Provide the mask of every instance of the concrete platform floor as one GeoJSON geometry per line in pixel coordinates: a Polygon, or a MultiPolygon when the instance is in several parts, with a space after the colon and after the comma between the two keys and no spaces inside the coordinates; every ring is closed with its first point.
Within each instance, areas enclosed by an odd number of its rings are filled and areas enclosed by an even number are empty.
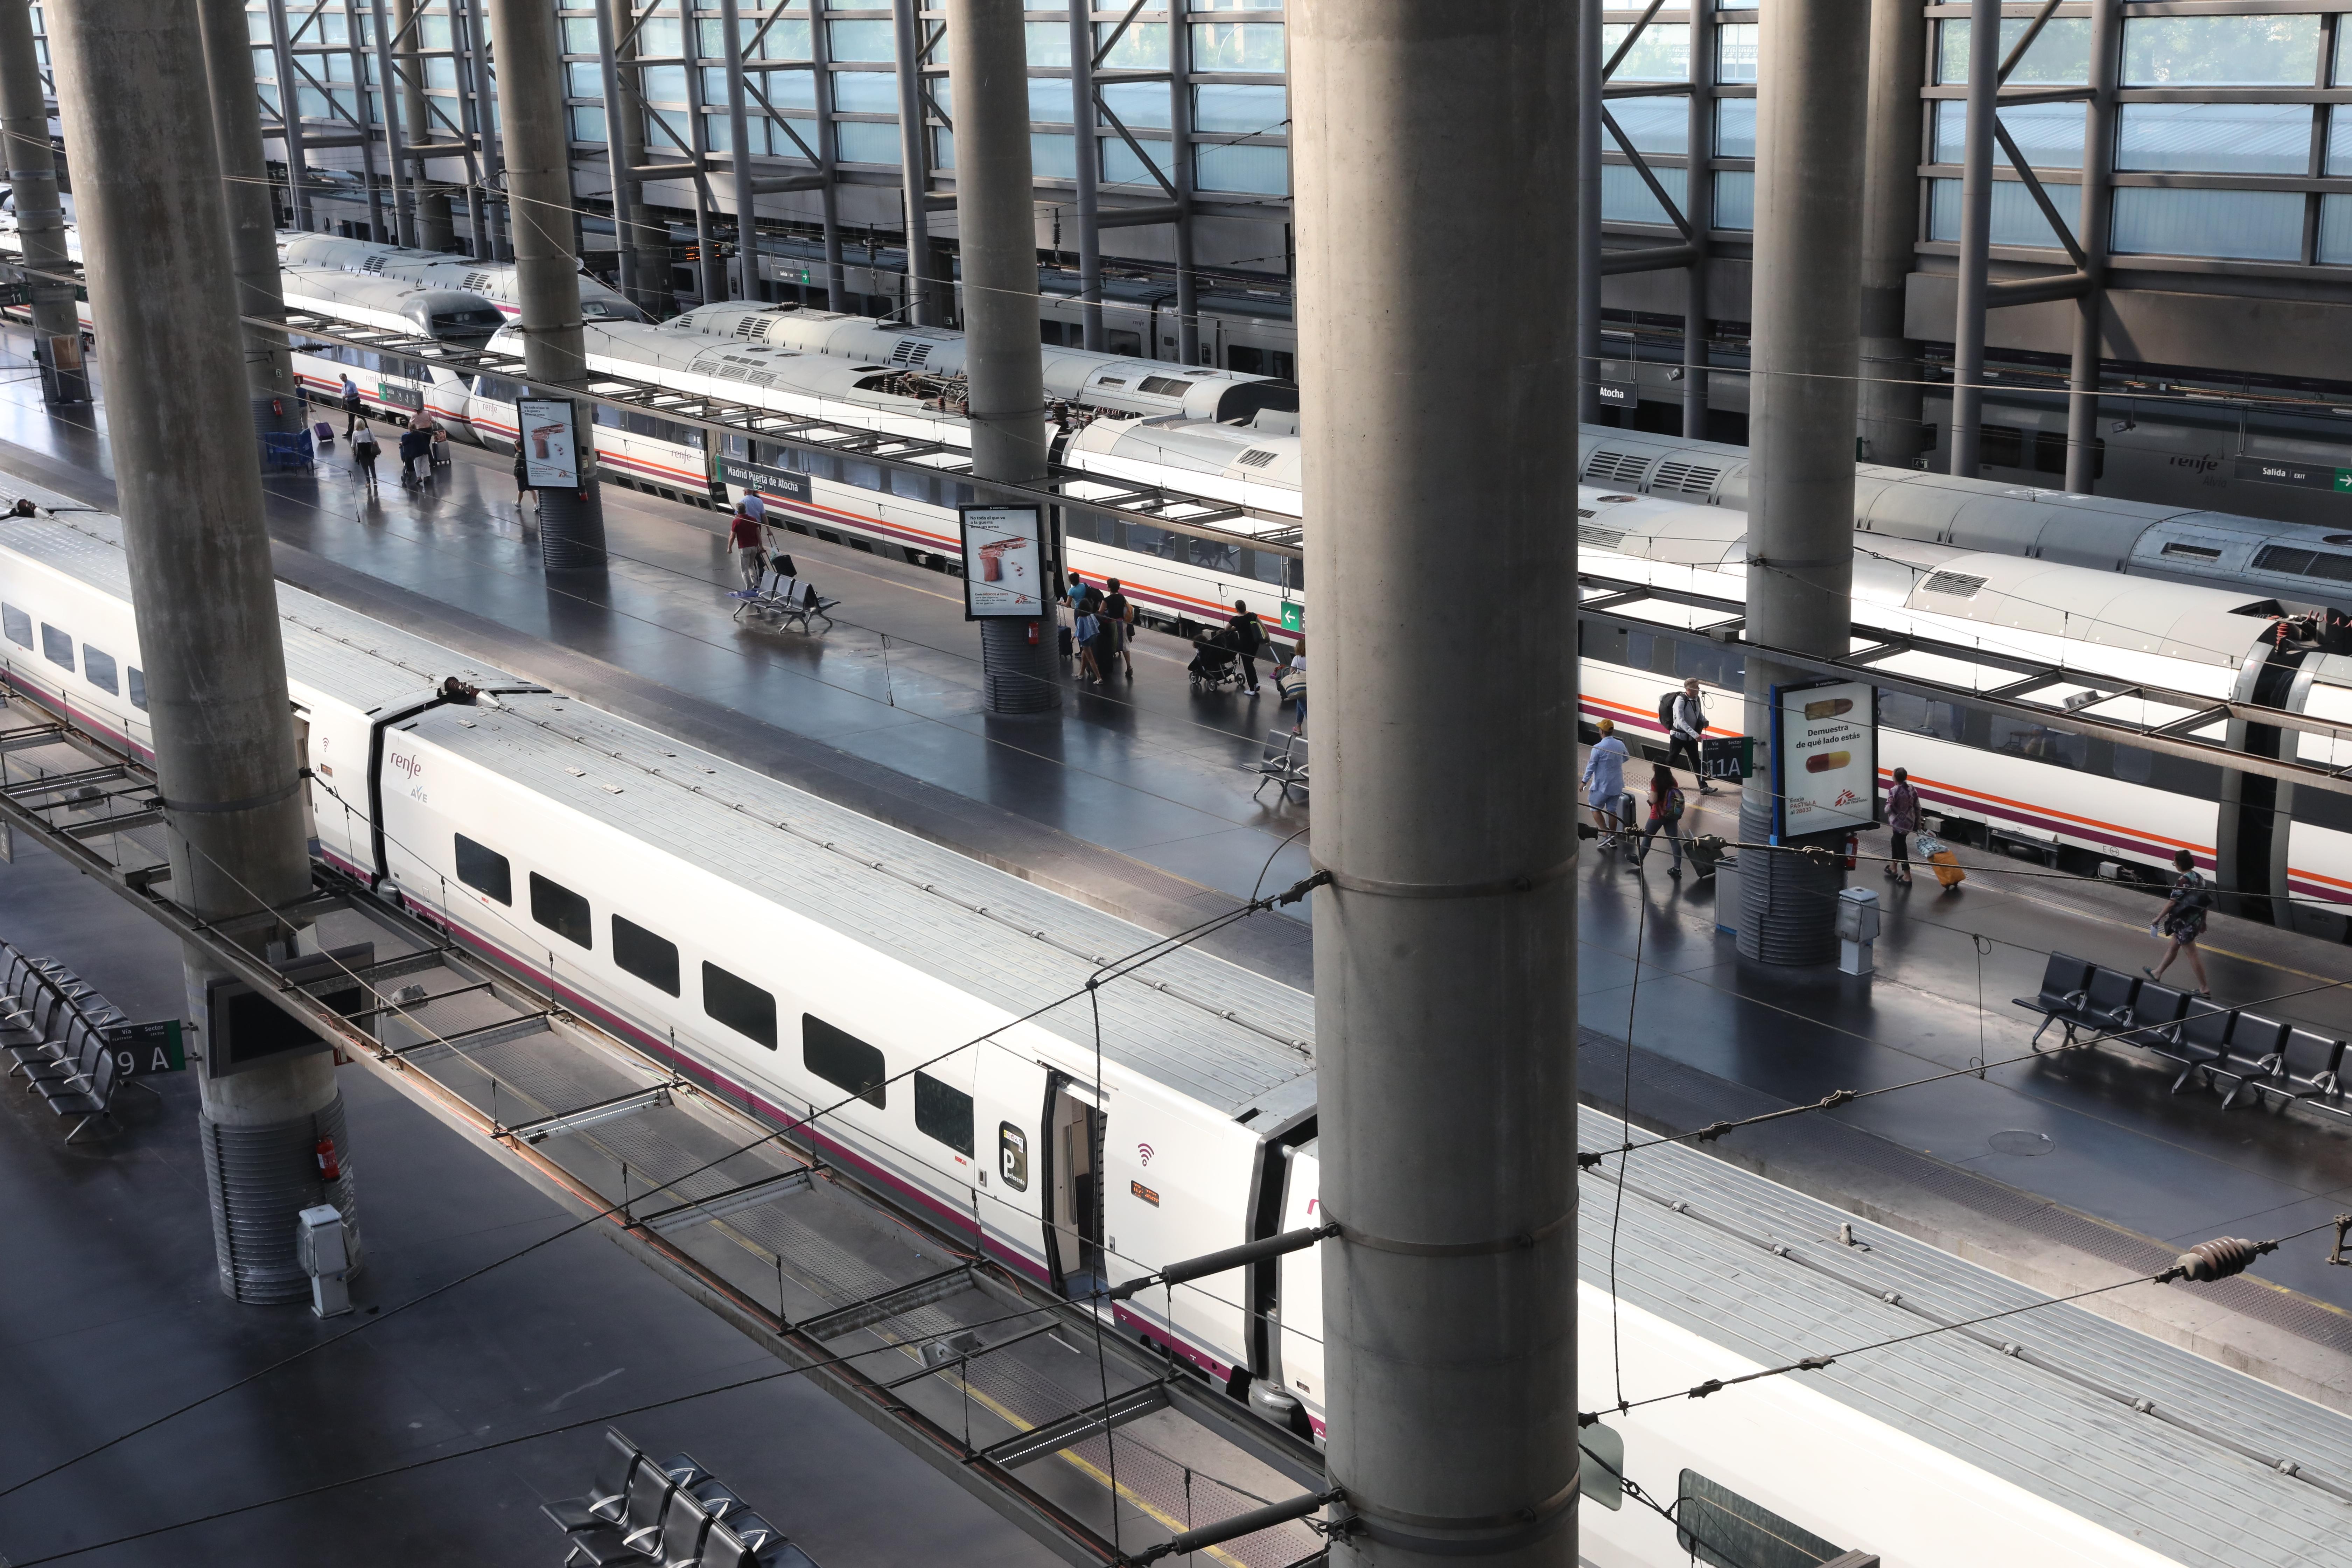
{"type": "MultiPolygon", "coordinates": [[[[619,1418],[623,1429],[657,1452],[691,1451],[824,1564],[1039,1564],[1053,1561],[1031,1541],[816,1387],[774,1374],[782,1365],[593,1232],[581,1232],[67,1470],[0,1499],[0,1562],[120,1565],[336,1561],[367,1568],[428,1563],[498,1568],[562,1560],[561,1536],[537,1504],[583,1490],[601,1446],[601,1416],[757,1377],[768,1382],[619,1418]],[[175,1523],[583,1421],[591,1426],[173,1530],[175,1523]],[[152,1531],[145,1539],[95,1552],[90,1544],[152,1531]]],[[[61,1125],[12,1084],[0,1102],[0,1490],[126,1430],[570,1225],[570,1215],[356,1067],[342,1075],[371,1260],[354,1288],[361,1316],[321,1322],[302,1307],[238,1307],[218,1292],[194,1124],[195,1083],[184,1074],[160,1078],[161,1103],[140,1097],[114,1138],[65,1147],[61,1125]]],[[[174,1016],[181,1005],[178,948],[134,910],[43,851],[20,847],[16,863],[0,866],[0,931],[33,951],[60,956],[137,1018],[174,1016]]]]}
{"type": "MultiPolygon", "coordinates": [[[[1174,639],[1141,638],[1134,686],[1071,694],[1061,722],[992,721],[978,713],[976,638],[962,621],[951,578],[796,536],[802,568],[844,601],[841,628],[817,640],[732,623],[724,594],[732,582],[716,515],[609,489],[605,503],[616,564],[602,580],[551,583],[538,570],[530,520],[516,516],[505,462],[465,449],[435,496],[357,495],[341,457],[306,480],[275,482],[270,519],[281,575],[723,752],[1167,931],[1306,872],[1306,806],[1255,800],[1249,764],[1276,705],[1188,692],[1174,639]]],[[[1794,1101],[2023,1055],[2032,1023],[2008,999],[2031,993],[2053,948],[2131,967],[2151,957],[2147,896],[1971,856],[1977,873],[1961,892],[1890,889],[1875,983],[1748,965],[1714,929],[1711,889],[1587,858],[1579,977],[1587,1024],[1690,1066],[1794,1101]]],[[[2352,1142],[2330,1131],[2184,1092],[2135,1064],[2085,1055],[2002,1068],[1854,1104],[1832,1114],[1854,1126],[2162,1241],[2282,1234],[2352,1205],[2352,1142]]],[[[2208,940],[2219,994],[2352,1034],[2345,950],[2222,917],[2208,940]]],[[[105,452],[87,410],[52,416],[15,382],[0,389],[0,465],[100,505],[111,502],[105,452]]],[[[1306,926],[1287,915],[1262,915],[1234,930],[1218,950],[1292,984],[1312,985],[1306,926]]],[[[2352,1310],[2352,1271],[2325,1268],[2323,1247],[2305,1246],[2262,1260],[2257,1275],[2352,1310]]],[[[1736,795],[1704,800],[1695,831],[1735,829],[1736,795]]]]}

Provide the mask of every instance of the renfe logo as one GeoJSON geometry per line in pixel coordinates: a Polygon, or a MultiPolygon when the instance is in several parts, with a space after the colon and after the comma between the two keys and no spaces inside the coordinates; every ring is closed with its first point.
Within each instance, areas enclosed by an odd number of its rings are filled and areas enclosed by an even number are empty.
{"type": "Polygon", "coordinates": [[[420,759],[413,755],[400,754],[395,753],[388,759],[392,767],[400,773],[412,783],[422,773],[422,763],[420,759]]]}

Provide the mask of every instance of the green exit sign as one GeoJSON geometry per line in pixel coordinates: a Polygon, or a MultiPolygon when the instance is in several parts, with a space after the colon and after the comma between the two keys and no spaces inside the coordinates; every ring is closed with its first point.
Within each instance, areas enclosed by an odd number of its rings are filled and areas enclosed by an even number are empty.
{"type": "Polygon", "coordinates": [[[1304,616],[1303,605],[1294,602],[1286,602],[1281,607],[1281,623],[1285,630],[1298,631],[1303,629],[1304,616]]]}
{"type": "Polygon", "coordinates": [[[2352,492],[2352,469],[2339,468],[2334,469],[2334,489],[2339,492],[2352,492]]]}

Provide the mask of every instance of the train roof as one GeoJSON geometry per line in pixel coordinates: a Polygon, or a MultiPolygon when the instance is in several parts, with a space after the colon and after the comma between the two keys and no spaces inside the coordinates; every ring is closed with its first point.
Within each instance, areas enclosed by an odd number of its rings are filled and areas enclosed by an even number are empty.
{"type": "MultiPolygon", "coordinates": [[[[520,683],[512,674],[282,583],[277,588],[289,679],[367,711],[409,698],[453,675],[476,684],[520,683]]],[[[58,515],[26,519],[0,516],[0,545],[121,600],[130,598],[120,519],[0,471],[0,508],[23,499],[58,515]]]]}
{"type": "MultiPolygon", "coordinates": [[[[1159,934],[563,695],[506,696],[500,707],[436,708],[418,720],[415,732],[538,792],[1018,1016],[1082,988],[1097,963],[1151,945],[1159,934]],[[618,771],[633,780],[620,795],[602,788],[618,771]]],[[[1229,1116],[1258,1108],[1268,1129],[1314,1106],[1311,997],[1190,947],[1100,987],[1103,1057],[1229,1116]]],[[[281,583],[278,588],[289,679],[366,711],[415,696],[453,673],[477,684],[520,683],[514,676],[281,583]]],[[[121,599],[129,595],[119,519],[2,473],[0,503],[26,497],[65,516],[0,520],[0,543],[121,599]]],[[[1069,1005],[1035,1021],[1088,1053],[1097,1043],[1088,1009],[1069,1005]]]]}
{"type": "MultiPolygon", "coordinates": [[[[2351,1505],[2316,1482],[2352,1489],[2352,1419],[2074,1305],[2043,1305],[1982,1331],[2025,1352],[2018,1356],[1950,1332],[1853,1355],[1792,1380],[2172,1560],[2203,1568],[2283,1567],[2340,1559],[2351,1505]]],[[[1682,1145],[1647,1147],[1631,1166],[1613,1271],[1621,1299],[1759,1365],[1776,1365],[1930,1329],[1932,1318],[1957,1322],[2047,1300],[2040,1292],[1881,1226],[1857,1225],[1867,1248],[1841,1245],[1838,1226],[1853,1215],[1682,1145]]],[[[1604,1289],[1610,1278],[1610,1226],[1580,1227],[1580,1276],[1604,1289]]],[[[1591,1108],[1580,1110],[1580,1147],[1614,1150],[1625,1139],[1622,1122],[1591,1108]]],[[[1614,1192],[1614,1173],[1599,1169],[1580,1178],[1587,1213],[1614,1192]]],[[[1664,1405],[1705,1419],[1744,1396],[1734,1388],[1697,1406],[1664,1405]]],[[[1643,1415],[1610,1416],[1598,1389],[1582,1399],[1612,1423],[1639,1424],[1643,1415]]],[[[1627,1387],[1634,1399],[1680,1390],[1627,1387]]]]}
{"type": "MultiPolygon", "coordinates": [[[[501,698],[501,706],[433,710],[414,726],[417,736],[870,948],[1018,1016],[1081,991],[1100,963],[1150,946],[1159,934],[562,695],[501,698]]],[[[1189,947],[1099,988],[1103,1057],[1229,1116],[1259,1107],[1269,1127],[1313,1105],[1312,1003],[1309,996],[1189,947]]],[[[1090,1054],[1097,1044],[1090,1012],[1082,1001],[1046,1012],[1034,1023],[1090,1054]]]]}

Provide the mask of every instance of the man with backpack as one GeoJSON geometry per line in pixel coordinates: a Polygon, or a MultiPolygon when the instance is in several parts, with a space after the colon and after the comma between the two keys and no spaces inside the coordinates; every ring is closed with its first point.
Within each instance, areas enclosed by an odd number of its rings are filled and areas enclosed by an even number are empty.
{"type": "Polygon", "coordinates": [[[1263,625],[1256,615],[1249,611],[1245,602],[1236,600],[1235,612],[1226,624],[1233,635],[1248,690],[1253,697],[1261,694],[1255,659],[1266,650],[1269,640],[1263,625]]]}
{"type": "Polygon", "coordinates": [[[1714,789],[1702,770],[1701,742],[1706,729],[1706,717],[1697,678],[1686,679],[1680,692],[1668,692],[1660,701],[1658,712],[1660,724],[1669,734],[1668,767],[1685,756],[1701,794],[1714,794],[1714,789]]]}

